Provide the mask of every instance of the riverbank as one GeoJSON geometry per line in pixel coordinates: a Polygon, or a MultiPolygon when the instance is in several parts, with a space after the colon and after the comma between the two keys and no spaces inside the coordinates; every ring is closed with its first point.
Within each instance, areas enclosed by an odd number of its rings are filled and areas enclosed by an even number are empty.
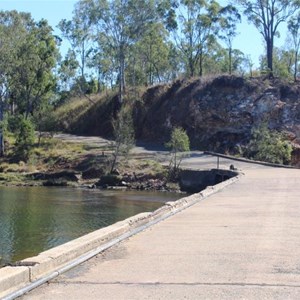
{"type": "Polygon", "coordinates": [[[41,140],[40,144],[34,148],[28,161],[15,161],[13,154],[13,142],[6,156],[0,159],[0,186],[64,186],[94,188],[118,188],[144,190],[178,191],[178,185],[168,181],[168,169],[161,165],[161,161],[166,160],[165,153],[163,154],[159,151],[151,151],[145,150],[141,147],[135,147],[128,158],[122,158],[113,174],[108,174],[113,146],[112,142],[98,137],[86,137],[74,136],[63,134],[58,134],[53,138],[46,134],[41,140]]]}

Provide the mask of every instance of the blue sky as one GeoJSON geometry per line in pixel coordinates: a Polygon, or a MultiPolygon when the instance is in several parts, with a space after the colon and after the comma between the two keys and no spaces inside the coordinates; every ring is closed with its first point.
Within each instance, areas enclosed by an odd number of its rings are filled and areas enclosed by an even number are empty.
{"type": "Polygon", "coordinates": [[[72,19],[72,13],[74,5],[78,0],[17,0],[19,1],[13,0],[0,0],[0,10],[12,10],[14,9],[18,11],[30,12],[32,16],[35,20],[39,20],[43,18],[48,20],[50,25],[55,29],[56,25],[58,24],[61,19],[72,19]]]}
{"type": "MultiPolygon", "coordinates": [[[[20,11],[30,12],[32,16],[35,20],[39,20],[43,18],[48,20],[49,24],[54,28],[56,34],[60,33],[56,27],[61,19],[71,19],[74,5],[78,0],[14,0],[0,0],[0,10],[10,10],[14,9],[20,11]]],[[[252,59],[256,66],[258,66],[258,60],[260,55],[264,52],[264,48],[262,39],[258,32],[253,25],[248,24],[245,17],[243,23],[239,26],[238,30],[240,33],[235,40],[233,46],[247,54],[251,55],[252,59]]],[[[285,39],[285,33],[282,33],[280,40],[276,42],[276,46],[281,46],[285,39]]],[[[223,0],[217,1],[222,5],[226,5],[229,1],[223,0]]],[[[284,30],[284,26],[278,28],[284,30]]]]}

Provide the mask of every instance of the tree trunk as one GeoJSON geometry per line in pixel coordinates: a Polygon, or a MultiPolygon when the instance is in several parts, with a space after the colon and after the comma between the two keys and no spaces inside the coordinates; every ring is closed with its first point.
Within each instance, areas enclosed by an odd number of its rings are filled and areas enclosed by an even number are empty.
{"type": "Polygon", "coordinates": [[[119,52],[120,50],[119,57],[119,104],[122,104],[123,102],[123,96],[125,92],[125,57],[124,50],[122,46],[120,46],[119,52]]]}
{"type": "MultiPolygon", "coordinates": [[[[2,125],[0,129],[0,155],[1,157],[4,156],[5,152],[4,139],[4,134],[3,125],[2,125]]],[[[3,124],[3,114],[4,116],[3,107],[3,103],[0,99],[0,122],[3,124]]]]}
{"type": "Polygon", "coordinates": [[[199,56],[199,76],[202,77],[203,75],[203,52],[201,49],[199,56]]]}
{"type": "Polygon", "coordinates": [[[229,47],[229,73],[231,76],[232,72],[232,49],[233,48],[229,47]]]}
{"type": "Polygon", "coordinates": [[[297,82],[297,72],[298,58],[298,51],[295,51],[295,55],[294,68],[294,81],[297,82]]]}
{"type": "Polygon", "coordinates": [[[194,61],[192,56],[190,56],[189,61],[189,77],[193,77],[195,74],[195,70],[194,61]]]}
{"type": "Polygon", "coordinates": [[[273,47],[273,41],[270,37],[267,41],[267,65],[270,79],[271,78],[273,78],[273,47]]]}
{"type": "Polygon", "coordinates": [[[122,72],[122,67],[120,62],[119,73],[119,94],[118,97],[119,95],[118,99],[120,105],[121,104],[123,103],[123,87],[122,72]]]}
{"type": "Polygon", "coordinates": [[[98,76],[97,80],[98,84],[97,89],[97,93],[100,94],[101,92],[101,69],[98,65],[98,76]]]}
{"type": "Polygon", "coordinates": [[[150,43],[149,56],[149,61],[148,59],[149,63],[149,85],[151,86],[153,85],[153,81],[152,66],[152,43],[150,43]]]}

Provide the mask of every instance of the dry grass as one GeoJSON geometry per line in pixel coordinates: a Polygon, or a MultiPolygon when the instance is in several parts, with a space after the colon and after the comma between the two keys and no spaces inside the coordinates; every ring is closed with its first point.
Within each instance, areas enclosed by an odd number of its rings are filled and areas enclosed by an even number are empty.
{"type": "Polygon", "coordinates": [[[158,162],[154,160],[150,159],[142,160],[132,158],[134,159],[125,160],[119,164],[120,170],[123,173],[132,173],[134,169],[135,173],[142,173],[151,175],[156,176],[166,177],[167,175],[167,170],[158,162]]]}
{"type": "Polygon", "coordinates": [[[70,125],[75,123],[80,118],[92,107],[97,105],[105,99],[111,95],[102,93],[103,94],[99,94],[91,95],[87,97],[83,96],[74,97],[59,107],[55,110],[54,115],[62,129],[68,129],[70,125]]]}

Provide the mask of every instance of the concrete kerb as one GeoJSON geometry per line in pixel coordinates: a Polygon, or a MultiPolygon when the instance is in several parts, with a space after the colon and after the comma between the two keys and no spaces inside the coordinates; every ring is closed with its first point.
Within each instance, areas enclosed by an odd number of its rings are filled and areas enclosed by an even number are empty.
{"type": "Polygon", "coordinates": [[[220,191],[238,180],[242,174],[229,179],[214,186],[211,186],[200,192],[180,199],[174,202],[168,202],[163,206],[153,212],[147,213],[142,213],[98,230],[59,246],[45,251],[34,257],[28,258],[21,261],[19,266],[13,267],[5,267],[0,270],[0,297],[4,300],[10,300],[20,296],[55,277],[87,260],[127,238],[138,233],[155,224],[170,217],[171,216],[220,191]]]}
{"type": "Polygon", "coordinates": [[[0,269],[0,297],[4,296],[4,295],[14,291],[14,290],[22,288],[25,285],[30,283],[29,276],[29,271],[28,267],[16,267],[18,268],[8,266],[0,269]]]}

